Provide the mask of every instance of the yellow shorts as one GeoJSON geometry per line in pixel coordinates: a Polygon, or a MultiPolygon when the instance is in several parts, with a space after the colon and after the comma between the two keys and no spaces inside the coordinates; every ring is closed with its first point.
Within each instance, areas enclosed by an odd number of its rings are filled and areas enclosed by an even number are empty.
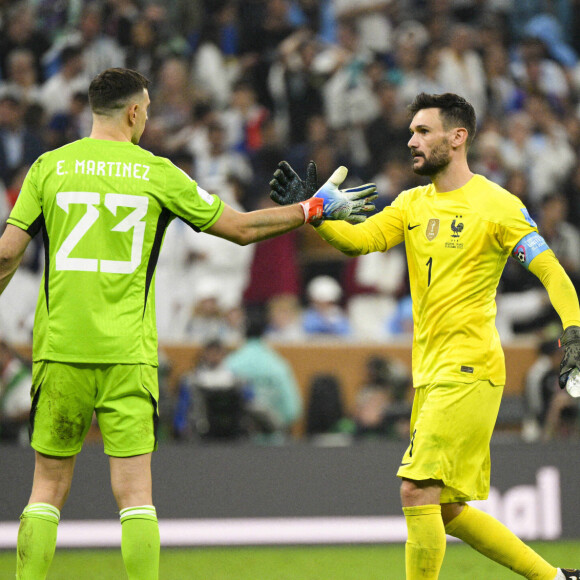
{"type": "Polygon", "coordinates": [[[105,454],[117,457],[127,457],[151,452],[157,448],[158,400],[159,396],[157,368],[142,364],[82,364],[41,361],[33,364],[32,406],[30,416],[31,446],[36,450],[47,455],[65,457],[77,454],[81,449],[95,412],[103,439],[105,454]]]}
{"type": "Polygon", "coordinates": [[[397,473],[398,477],[421,481],[429,479],[441,480],[445,485],[441,497],[441,503],[450,503],[486,499],[489,493],[490,481],[490,441],[497,417],[504,386],[494,386],[488,381],[476,381],[472,383],[439,383],[416,388],[411,417],[411,442],[405,453],[397,473]]]}

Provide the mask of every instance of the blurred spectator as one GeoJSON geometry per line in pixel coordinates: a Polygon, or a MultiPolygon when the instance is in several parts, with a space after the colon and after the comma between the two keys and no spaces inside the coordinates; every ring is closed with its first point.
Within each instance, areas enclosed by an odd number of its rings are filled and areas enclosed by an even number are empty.
{"type": "Polygon", "coordinates": [[[206,98],[222,110],[226,108],[230,101],[232,94],[232,86],[242,72],[239,59],[235,58],[238,51],[237,40],[238,33],[236,25],[236,10],[235,3],[231,1],[217,2],[215,12],[209,15],[208,22],[203,26],[192,63],[192,79],[206,94],[206,98]]]}
{"type": "Polygon", "coordinates": [[[478,138],[477,143],[474,148],[476,157],[473,164],[473,169],[475,173],[481,174],[498,184],[504,186],[507,178],[507,174],[501,152],[502,136],[493,128],[487,131],[482,131],[478,138]]]}
{"type": "MultiPolygon", "coordinates": [[[[301,294],[301,274],[297,248],[299,234],[291,231],[289,234],[269,239],[257,244],[250,268],[248,285],[244,293],[244,302],[249,305],[263,305],[275,296],[287,294],[297,296],[301,294]]],[[[272,203],[268,198],[263,200],[263,203],[272,203]]]]}
{"type": "Polygon", "coordinates": [[[78,92],[73,94],[67,111],[55,114],[49,123],[45,133],[45,137],[47,144],[47,150],[55,149],[80,138],[87,137],[90,133],[92,122],[92,116],[89,105],[87,92],[78,92]]]}
{"type": "Polygon", "coordinates": [[[84,62],[81,48],[74,46],[68,46],[63,49],[60,55],[60,69],[53,75],[42,85],[40,95],[41,102],[45,110],[47,120],[50,121],[55,114],[60,113],[67,114],[74,94],[81,92],[88,93],[88,87],[89,83],[84,73],[84,62]]]}
{"type": "Polygon", "coordinates": [[[87,84],[99,73],[108,68],[125,66],[125,53],[117,41],[104,33],[103,28],[103,12],[101,4],[96,2],[91,2],[84,5],[78,24],[75,28],[70,30],[55,41],[50,49],[44,56],[43,61],[50,75],[62,65],[63,51],[69,47],[76,47],[80,49],[83,63],[83,71],[87,84]]]}
{"type": "Polygon", "coordinates": [[[287,38],[281,43],[277,61],[270,70],[269,86],[274,100],[274,108],[277,119],[283,127],[290,146],[305,143],[307,139],[307,126],[309,118],[323,113],[322,89],[325,80],[323,75],[316,70],[315,63],[321,49],[320,44],[311,31],[302,29],[287,38]]]}
{"type": "Polygon", "coordinates": [[[28,436],[27,432],[30,409],[31,405],[30,392],[32,385],[32,373],[30,365],[26,364],[10,345],[3,340],[0,340],[0,442],[17,442],[22,445],[28,445],[28,436]]]}
{"type": "Polygon", "coordinates": [[[155,85],[152,86],[151,107],[151,115],[157,124],[161,126],[165,134],[181,130],[189,122],[192,105],[198,100],[198,95],[190,80],[187,60],[179,56],[168,56],[161,64],[155,85]]]}
{"type": "Polygon", "coordinates": [[[10,68],[9,63],[10,54],[17,49],[26,49],[32,52],[34,60],[35,76],[40,82],[44,81],[45,77],[41,62],[43,56],[50,47],[50,41],[45,31],[36,24],[36,14],[33,3],[25,1],[11,3],[2,26],[2,34],[0,34],[0,71],[5,79],[10,68]]]}
{"type": "Polygon", "coordinates": [[[267,318],[268,322],[267,326],[266,335],[268,339],[278,342],[289,342],[294,343],[305,339],[305,335],[302,325],[302,311],[300,303],[297,296],[293,294],[279,294],[271,298],[267,303],[267,318]]]}
{"type": "MultiPolygon", "coordinates": [[[[239,335],[240,330],[237,325],[231,326],[225,313],[236,305],[227,305],[222,302],[222,285],[214,279],[205,280],[201,279],[198,283],[194,292],[189,292],[187,297],[177,302],[174,307],[177,311],[172,318],[174,324],[167,331],[169,337],[177,340],[201,344],[208,341],[217,340],[227,345],[238,345],[241,339],[239,335]]],[[[181,292],[188,290],[182,286],[181,292]]]]}
{"type": "Polygon", "coordinates": [[[209,150],[209,140],[208,136],[210,124],[218,121],[218,115],[214,108],[208,103],[204,101],[194,102],[191,108],[190,116],[186,124],[182,128],[171,134],[166,135],[166,139],[164,145],[168,155],[173,156],[186,153],[191,156],[191,164],[197,155],[204,154],[209,150]]]}
{"type": "Polygon", "coordinates": [[[488,109],[488,114],[497,118],[501,118],[516,106],[517,101],[521,94],[515,81],[510,74],[509,68],[510,64],[508,51],[501,43],[497,42],[490,44],[482,45],[483,50],[484,66],[487,79],[488,109]]]}
{"type": "Polygon", "coordinates": [[[194,177],[207,191],[218,193],[229,204],[235,205],[240,202],[236,199],[235,191],[228,182],[230,177],[235,177],[243,185],[250,184],[252,177],[252,169],[247,157],[241,153],[228,148],[226,128],[219,120],[209,123],[207,136],[209,146],[207,151],[199,152],[195,160],[194,177]]]}
{"type": "Polygon", "coordinates": [[[246,342],[226,357],[224,364],[238,379],[244,383],[248,393],[246,408],[251,418],[251,431],[255,441],[269,443],[282,443],[290,436],[291,428],[301,415],[302,409],[301,395],[293,371],[288,362],[269,345],[264,337],[266,321],[262,313],[257,311],[249,311],[246,316],[245,325],[246,342]]]}
{"type": "Polygon", "coordinates": [[[0,83],[0,94],[12,94],[25,104],[29,105],[40,102],[40,85],[35,64],[33,52],[29,49],[19,48],[11,51],[7,58],[5,76],[5,80],[0,83]]]}
{"type": "Polygon", "coordinates": [[[264,0],[259,2],[243,2],[239,4],[239,14],[241,29],[240,50],[243,54],[244,77],[251,81],[257,93],[258,101],[271,109],[271,99],[267,84],[270,68],[275,61],[280,43],[294,32],[294,27],[290,18],[290,0],[264,0]]]}
{"type": "Polygon", "coordinates": [[[540,438],[547,440],[554,438],[571,437],[576,437],[580,435],[578,420],[579,416],[578,402],[565,391],[560,388],[558,381],[561,357],[556,336],[560,333],[558,328],[552,330],[548,327],[544,332],[544,337],[538,348],[539,354],[537,359],[527,372],[525,386],[525,397],[528,415],[523,432],[524,438],[530,442],[540,438]]]}
{"type": "Polygon", "coordinates": [[[325,84],[323,93],[324,99],[325,113],[329,126],[333,129],[344,132],[350,148],[351,154],[356,163],[360,165],[368,162],[368,154],[364,140],[363,126],[377,115],[379,108],[378,101],[375,95],[369,78],[365,73],[365,68],[373,59],[372,53],[363,47],[354,24],[348,21],[340,21],[338,27],[338,38],[339,44],[335,51],[334,57],[335,61],[334,69],[329,79],[325,84]]]}
{"type": "Polygon", "coordinates": [[[567,217],[568,221],[578,227],[580,226],[580,164],[576,164],[563,186],[563,193],[565,194],[568,201],[568,212],[567,217]]]}
{"type": "Polygon", "coordinates": [[[226,133],[226,143],[228,148],[241,153],[250,154],[259,149],[263,142],[263,128],[269,116],[268,110],[258,102],[255,90],[250,82],[241,79],[234,84],[228,108],[221,114],[222,124],[226,133]]]}
{"type": "Polygon", "coordinates": [[[314,278],[309,282],[306,292],[308,304],[304,311],[303,320],[303,329],[310,338],[346,337],[351,335],[351,329],[347,314],[341,306],[342,290],[338,282],[332,276],[322,275],[314,278]]]}
{"type": "MultiPolygon", "coordinates": [[[[372,178],[384,169],[385,163],[390,162],[400,157],[400,145],[408,140],[408,121],[404,107],[398,106],[398,87],[384,80],[376,87],[379,109],[377,115],[367,123],[365,131],[366,142],[370,156],[369,169],[372,178]]],[[[385,195],[384,188],[377,188],[379,195],[385,195]]]]}
{"type": "Polygon", "coordinates": [[[577,287],[580,281],[580,232],[577,227],[566,221],[568,210],[567,199],[561,194],[555,193],[544,197],[540,215],[539,228],[548,245],[554,252],[562,265],[577,287]]]}
{"type": "Polygon", "coordinates": [[[8,93],[0,97],[0,177],[7,186],[10,182],[15,173],[24,165],[31,165],[45,150],[45,144],[40,134],[25,125],[25,105],[16,97],[8,93]]]}
{"type": "Polygon", "coordinates": [[[397,62],[401,70],[399,71],[404,73],[395,94],[399,108],[404,107],[413,100],[415,96],[421,92],[436,94],[445,92],[443,87],[438,77],[438,72],[440,65],[440,48],[436,45],[427,44],[419,47],[415,42],[400,43],[397,53],[397,62]]]}
{"type": "Polygon", "coordinates": [[[126,49],[126,53],[125,62],[127,67],[138,71],[145,75],[147,78],[156,79],[160,67],[163,59],[158,32],[156,27],[152,21],[145,16],[139,15],[130,26],[130,41],[126,49]]]}
{"type": "Polygon", "coordinates": [[[445,92],[452,92],[462,95],[472,104],[479,120],[484,117],[487,103],[486,86],[486,78],[482,60],[474,46],[476,34],[473,28],[464,24],[457,24],[451,28],[448,44],[440,52],[440,63],[438,69],[438,80],[445,92]]]}
{"type": "Polygon", "coordinates": [[[228,351],[221,342],[214,340],[203,345],[192,370],[183,375],[180,380],[177,403],[173,422],[174,436],[180,440],[190,440],[198,437],[205,441],[216,440],[235,440],[245,435],[247,427],[245,423],[245,399],[242,384],[223,363],[228,351]]]}
{"type": "Polygon", "coordinates": [[[330,441],[334,443],[338,440],[336,435],[342,435],[339,440],[349,443],[353,427],[352,421],[348,419],[347,413],[344,406],[340,380],[336,375],[328,373],[318,373],[312,378],[309,388],[309,394],[306,415],[306,435],[316,442],[330,441]]]}
{"type": "Polygon", "coordinates": [[[530,212],[539,209],[542,198],[553,190],[556,184],[563,184],[573,165],[575,155],[567,139],[565,129],[555,117],[544,100],[536,97],[530,97],[527,102],[526,111],[512,114],[508,119],[507,130],[507,138],[500,146],[501,155],[507,170],[523,170],[529,180],[530,190],[529,194],[530,212]]]}
{"type": "Polygon", "coordinates": [[[375,437],[383,437],[400,440],[408,439],[410,410],[411,405],[405,400],[411,381],[409,374],[402,366],[384,357],[373,356],[368,359],[366,365],[366,375],[356,397],[353,416],[355,425],[355,435],[362,438],[375,437]]]}
{"type": "Polygon", "coordinates": [[[340,21],[354,21],[358,35],[361,39],[364,48],[385,57],[392,49],[393,39],[393,28],[389,13],[393,9],[391,0],[332,0],[335,17],[340,21]]]}
{"type": "Polygon", "coordinates": [[[388,339],[395,333],[388,328],[388,322],[397,312],[399,300],[406,290],[407,286],[407,268],[403,248],[396,247],[385,253],[372,253],[358,257],[350,262],[345,272],[350,274],[350,278],[345,277],[344,287],[349,293],[347,307],[349,319],[354,338],[363,341],[375,341],[388,339]]]}

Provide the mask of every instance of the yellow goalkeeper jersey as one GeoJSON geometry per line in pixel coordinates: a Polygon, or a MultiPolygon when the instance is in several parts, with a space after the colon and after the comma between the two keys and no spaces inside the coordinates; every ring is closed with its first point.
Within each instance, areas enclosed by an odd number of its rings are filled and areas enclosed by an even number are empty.
{"type": "Polygon", "coordinates": [[[474,175],[468,183],[460,189],[441,193],[431,184],[402,192],[391,205],[361,224],[347,230],[343,225],[326,222],[317,229],[321,236],[340,249],[354,255],[386,250],[405,241],[414,317],[413,364],[414,387],[418,387],[437,381],[469,382],[486,379],[497,385],[505,385],[505,361],[495,323],[496,310],[495,295],[502,271],[511,252],[526,266],[534,257],[548,248],[537,232],[536,225],[519,199],[481,175],[474,175]]]}

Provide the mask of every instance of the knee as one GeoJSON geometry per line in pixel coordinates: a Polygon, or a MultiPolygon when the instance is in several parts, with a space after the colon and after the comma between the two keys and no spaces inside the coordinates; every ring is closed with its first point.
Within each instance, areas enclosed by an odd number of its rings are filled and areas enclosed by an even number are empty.
{"type": "Polygon", "coordinates": [[[440,504],[440,499],[442,487],[442,483],[438,481],[434,480],[417,481],[408,479],[403,479],[400,489],[401,500],[403,507],[437,504],[440,504]]]}
{"type": "Polygon", "coordinates": [[[400,489],[401,502],[403,506],[419,505],[415,502],[420,498],[420,490],[414,481],[408,480],[403,480],[401,484],[400,489]]]}
{"type": "Polygon", "coordinates": [[[466,505],[465,503],[450,503],[448,504],[442,504],[442,518],[445,525],[449,524],[455,518],[462,512],[466,505]]]}

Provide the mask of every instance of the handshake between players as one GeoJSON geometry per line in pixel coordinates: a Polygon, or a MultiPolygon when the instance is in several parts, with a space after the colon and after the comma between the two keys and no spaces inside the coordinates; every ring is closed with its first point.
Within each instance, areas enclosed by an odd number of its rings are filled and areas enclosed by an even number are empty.
{"type": "Polygon", "coordinates": [[[317,168],[313,160],[308,163],[306,179],[303,181],[286,161],[278,163],[278,168],[269,184],[271,188],[270,196],[273,201],[280,205],[301,204],[304,210],[306,223],[318,224],[323,220],[344,220],[352,224],[364,222],[368,214],[376,209],[372,201],[377,198],[376,185],[371,183],[343,190],[339,189],[346,177],[348,172],[347,167],[341,166],[335,170],[331,177],[318,190],[317,181],[317,168]]]}

